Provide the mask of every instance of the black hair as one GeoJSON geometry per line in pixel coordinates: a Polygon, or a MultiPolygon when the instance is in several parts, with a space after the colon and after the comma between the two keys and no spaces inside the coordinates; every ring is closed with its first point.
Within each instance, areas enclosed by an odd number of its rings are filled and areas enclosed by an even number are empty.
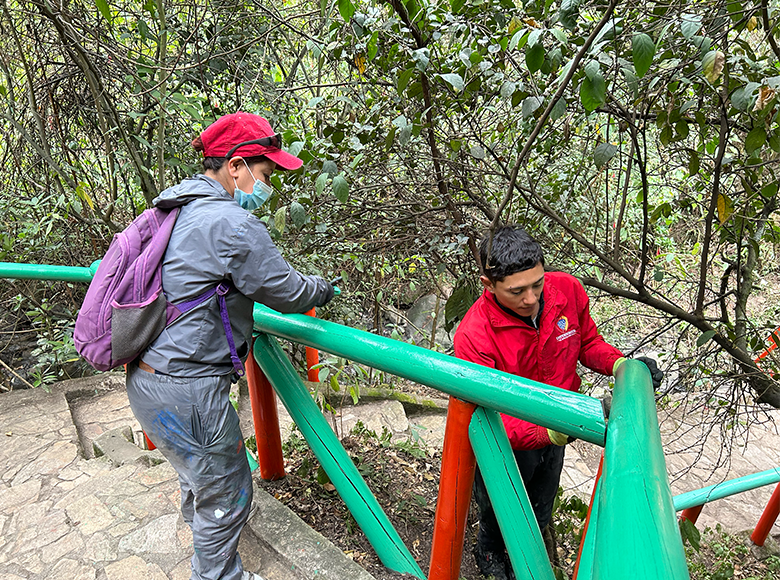
{"type": "MultiPolygon", "coordinates": [[[[222,167],[229,159],[225,157],[203,157],[202,162],[204,171],[219,171],[222,167]]],[[[263,154],[258,156],[248,157],[244,158],[247,164],[251,166],[267,158],[263,154]]]]}
{"type": "Polygon", "coordinates": [[[532,269],[539,264],[544,265],[544,255],[540,244],[518,225],[509,225],[500,227],[494,232],[491,245],[489,230],[480,243],[480,256],[483,274],[492,282],[503,281],[506,277],[518,272],[532,269]]]}

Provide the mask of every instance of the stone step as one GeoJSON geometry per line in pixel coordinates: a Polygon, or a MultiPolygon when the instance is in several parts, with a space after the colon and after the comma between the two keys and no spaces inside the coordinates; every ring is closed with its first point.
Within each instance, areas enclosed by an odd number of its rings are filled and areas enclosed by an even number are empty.
{"type": "MultiPolygon", "coordinates": [[[[123,377],[110,374],[53,385],[50,394],[42,390],[16,391],[3,395],[0,407],[0,423],[5,428],[0,453],[0,580],[65,578],[76,580],[189,580],[192,551],[192,534],[181,517],[178,476],[158,452],[143,451],[133,441],[133,432],[139,432],[124,394],[123,377]]],[[[306,580],[323,575],[317,566],[325,566],[339,571],[339,578],[370,580],[366,572],[256,485],[253,513],[240,539],[239,550],[246,568],[259,573],[267,580],[306,580]],[[269,536],[268,516],[275,517],[274,527],[286,523],[285,532],[269,536]],[[288,541],[306,541],[312,548],[302,551],[288,541]]]]}

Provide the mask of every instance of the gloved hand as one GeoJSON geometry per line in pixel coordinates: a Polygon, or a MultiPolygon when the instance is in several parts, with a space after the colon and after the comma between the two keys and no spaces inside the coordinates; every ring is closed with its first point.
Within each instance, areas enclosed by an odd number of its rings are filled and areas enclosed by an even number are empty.
{"type": "Polygon", "coordinates": [[[611,404],[612,398],[610,394],[607,394],[600,398],[600,399],[605,419],[609,419],[611,408],[611,404]]]}
{"type": "Polygon", "coordinates": [[[557,446],[562,446],[566,445],[569,441],[569,436],[565,434],[549,429],[547,429],[548,435],[551,443],[557,446]]]}
{"type": "Polygon", "coordinates": [[[640,356],[634,359],[643,362],[647,366],[650,371],[654,390],[657,390],[660,386],[664,375],[663,371],[659,369],[655,360],[649,357],[640,356]]]}
{"type": "Polygon", "coordinates": [[[335,292],[334,287],[324,279],[325,285],[326,290],[324,296],[320,300],[320,301],[315,304],[316,307],[320,307],[325,305],[333,299],[335,292]]]}

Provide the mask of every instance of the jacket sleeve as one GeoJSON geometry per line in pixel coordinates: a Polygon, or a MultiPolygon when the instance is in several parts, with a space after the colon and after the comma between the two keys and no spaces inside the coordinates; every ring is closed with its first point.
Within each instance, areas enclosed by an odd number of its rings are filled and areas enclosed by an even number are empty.
{"type": "Polygon", "coordinates": [[[301,274],[288,264],[272,241],[265,225],[248,212],[245,219],[234,226],[231,235],[225,238],[230,240],[229,246],[221,250],[226,252],[227,269],[231,276],[233,284],[242,294],[254,300],[282,313],[302,313],[323,302],[329,291],[329,283],[321,277],[301,274]]]}
{"type": "MultiPolygon", "coordinates": [[[[505,414],[501,415],[512,449],[536,449],[544,447],[550,444],[546,428],[528,422],[505,414]]],[[[487,352],[476,347],[472,336],[465,332],[460,332],[460,327],[454,336],[454,348],[456,357],[465,360],[491,368],[497,368],[496,360],[487,352]]]]}
{"type": "Polygon", "coordinates": [[[611,376],[614,363],[620,358],[624,356],[619,350],[606,342],[599,332],[597,327],[590,315],[589,308],[589,297],[581,285],[577,284],[577,293],[578,315],[581,332],[581,343],[579,361],[588,368],[602,374],[611,376]]]}

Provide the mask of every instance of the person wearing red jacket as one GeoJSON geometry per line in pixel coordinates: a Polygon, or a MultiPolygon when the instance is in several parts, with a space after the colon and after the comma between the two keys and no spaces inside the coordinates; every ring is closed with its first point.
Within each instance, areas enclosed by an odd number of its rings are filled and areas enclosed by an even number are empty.
{"type": "MultiPolygon", "coordinates": [[[[488,235],[481,241],[480,252],[483,272],[480,278],[485,291],[466,314],[457,329],[454,338],[455,355],[459,358],[577,393],[582,382],[576,370],[578,362],[600,374],[611,375],[625,356],[603,339],[590,315],[588,297],[581,283],[566,272],[545,272],[543,251],[539,243],[518,226],[505,226],[496,230],[490,245],[488,235]]],[[[540,529],[544,531],[550,522],[564,460],[564,447],[568,440],[568,436],[502,413],[503,422],[540,529]]],[[[502,580],[513,576],[500,531],[481,476],[478,469],[475,478],[474,492],[479,511],[479,531],[475,555],[478,567],[485,576],[502,580]]]]}

